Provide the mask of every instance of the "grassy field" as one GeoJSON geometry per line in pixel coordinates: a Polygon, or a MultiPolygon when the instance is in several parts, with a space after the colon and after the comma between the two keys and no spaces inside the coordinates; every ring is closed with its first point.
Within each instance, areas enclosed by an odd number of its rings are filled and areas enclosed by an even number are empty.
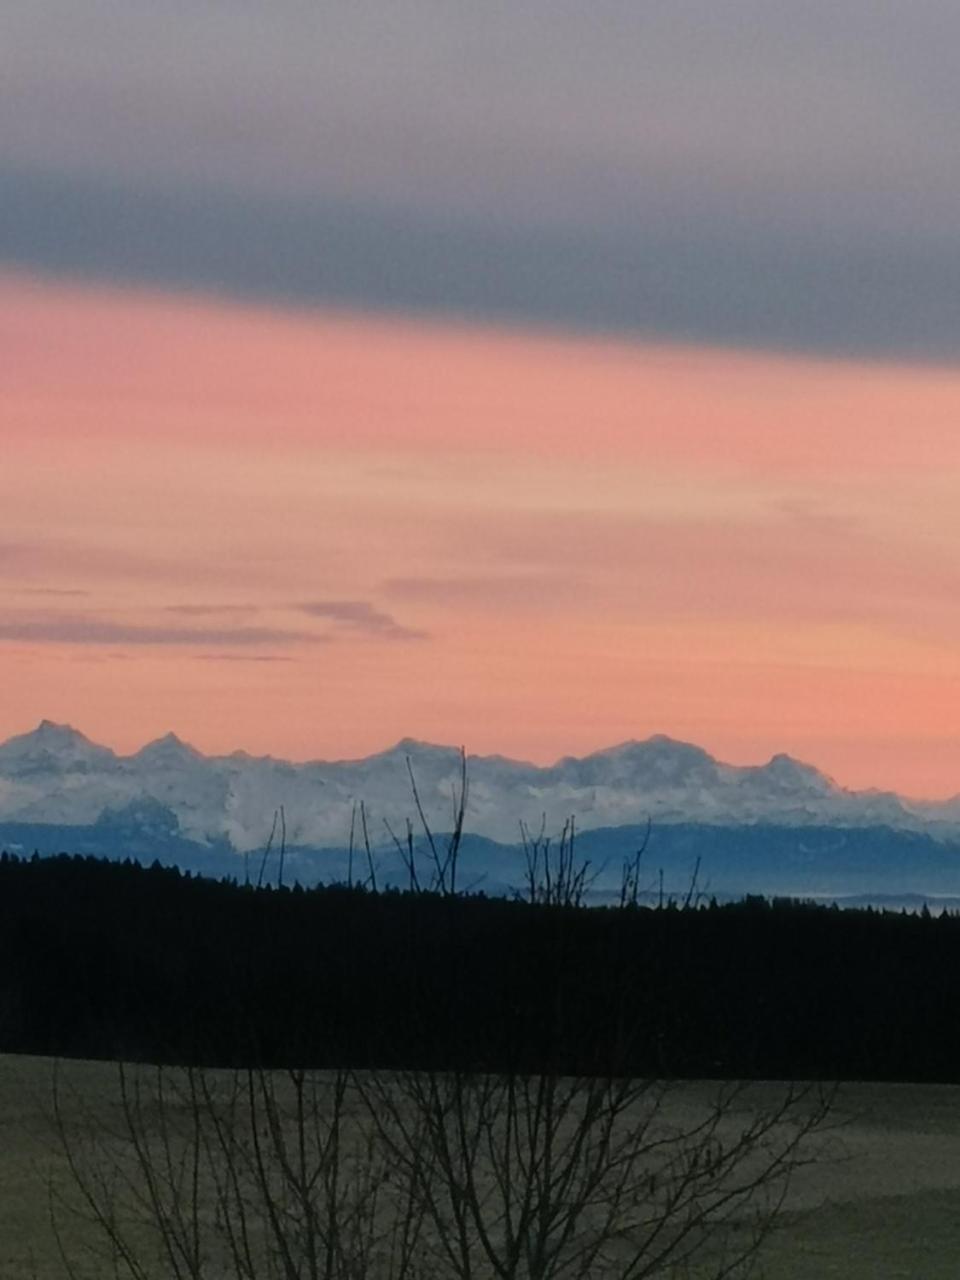
{"type": "Polygon", "coordinates": [[[854,1084],[843,1087],[836,1107],[837,1137],[830,1156],[797,1177],[790,1210],[768,1252],[765,1273],[773,1280],[820,1280],[831,1276],[860,1280],[911,1277],[917,1280],[952,1280],[960,1274],[960,1087],[877,1084],[854,1084]]]}
{"type": "MultiPolygon", "coordinates": [[[[960,1086],[854,1085],[842,1088],[833,1115],[834,1127],[817,1161],[797,1174],[779,1230],[767,1246],[760,1272],[771,1280],[816,1280],[836,1276],[857,1280],[916,1277],[920,1280],[954,1279],[960,1272],[960,1086]]],[[[50,1124],[53,1064],[43,1059],[0,1057],[0,1276],[5,1280],[60,1280],[68,1274],[57,1252],[49,1217],[49,1188],[70,1188],[70,1178],[50,1124]]],[[[86,1110],[96,1123],[109,1122],[114,1070],[107,1064],[70,1063],[61,1065],[69,1107],[86,1110]]],[[[80,1222],[69,1225],[71,1250],[82,1256],[85,1231],[80,1222]]],[[[77,1274],[100,1280],[104,1269],[81,1264],[77,1274]]]]}

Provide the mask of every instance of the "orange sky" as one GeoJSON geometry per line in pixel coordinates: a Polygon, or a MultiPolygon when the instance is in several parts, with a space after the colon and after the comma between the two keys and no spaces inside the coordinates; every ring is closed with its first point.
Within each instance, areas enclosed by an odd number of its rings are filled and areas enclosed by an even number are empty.
{"type": "Polygon", "coordinates": [[[960,790],[960,373],[950,369],[847,363],[538,335],[354,315],[286,313],[217,302],[53,284],[0,278],[0,659],[0,737],[26,729],[47,715],[125,750],[171,728],[205,750],[245,749],[297,757],[360,755],[408,735],[542,760],[660,731],[697,742],[727,760],[757,761],[780,749],[810,759],[849,785],[880,785],[931,796],[960,790]]]}

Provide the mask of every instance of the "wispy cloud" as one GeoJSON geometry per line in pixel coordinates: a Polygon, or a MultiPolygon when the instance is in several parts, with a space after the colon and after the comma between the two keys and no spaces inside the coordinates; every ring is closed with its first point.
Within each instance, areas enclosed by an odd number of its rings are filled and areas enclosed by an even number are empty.
{"type": "Polygon", "coordinates": [[[428,633],[422,630],[408,627],[398,622],[392,615],[377,608],[368,601],[346,600],[333,600],[300,603],[295,607],[301,612],[311,617],[328,620],[344,629],[378,639],[393,640],[419,640],[427,638],[428,633]]]}
{"type": "MultiPolygon", "coordinates": [[[[64,608],[29,612],[8,611],[0,616],[0,642],[88,646],[166,646],[182,648],[212,646],[232,651],[260,647],[329,644],[339,639],[366,638],[393,641],[426,639],[426,632],[400,624],[394,617],[364,600],[307,601],[286,607],[308,618],[333,624],[326,630],[270,625],[246,625],[238,620],[267,612],[260,606],[241,604],[178,604],[162,606],[160,614],[184,621],[134,621],[92,612],[71,612],[64,608]]],[[[287,657],[271,654],[257,655],[230,653],[197,655],[204,660],[263,661],[290,661],[287,657]]]]}
{"type": "Polygon", "coordinates": [[[92,593],[87,590],[79,588],[67,588],[22,586],[15,589],[18,594],[25,595],[61,598],[89,597],[92,593]]]}
{"type": "Polygon", "coordinates": [[[52,535],[46,537],[0,540],[0,575],[17,591],[29,590],[39,594],[64,594],[63,590],[46,584],[71,579],[78,584],[70,594],[91,594],[90,587],[109,581],[124,585],[131,582],[157,584],[157,589],[172,594],[191,589],[214,591],[223,588],[240,593],[269,582],[272,570],[255,564],[248,558],[204,555],[199,545],[159,551],[145,545],[138,548],[107,545],[81,536],[63,537],[52,535]]]}
{"type": "Polygon", "coordinates": [[[236,663],[291,663],[297,661],[289,655],[263,654],[209,653],[194,655],[197,661],[221,663],[225,662],[236,663]]]}
{"type": "Polygon", "coordinates": [[[57,616],[43,617],[0,617],[0,640],[41,644],[169,646],[187,647],[205,645],[240,647],[264,645],[311,644],[324,643],[329,638],[317,633],[266,627],[184,627],[130,623],[81,615],[75,616],[57,616]]]}
{"type": "Polygon", "coordinates": [[[252,604],[223,604],[177,604],[164,606],[164,612],[189,617],[221,616],[228,617],[250,616],[261,612],[260,607],[252,604]]]}
{"type": "Polygon", "coordinates": [[[470,603],[507,605],[521,607],[527,604],[541,605],[548,599],[566,600],[573,591],[582,593],[587,585],[584,579],[559,570],[524,573],[510,572],[452,576],[414,576],[390,578],[381,583],[385,594],[401,599],[441,605],[470,603]]]}
{"type": "MultiPolygon", "coordinates": [[[[0,572],[30,577],[87,574],[107,574],[120,576],[141,575],[156,569],[156,562],[143,553],[117,548],[109,548],[52,538],[46,539],[8,541],[0,543],[0,572]]],[[[56,589],[30,583],[28,589],[52,594],[56,589]]]]}

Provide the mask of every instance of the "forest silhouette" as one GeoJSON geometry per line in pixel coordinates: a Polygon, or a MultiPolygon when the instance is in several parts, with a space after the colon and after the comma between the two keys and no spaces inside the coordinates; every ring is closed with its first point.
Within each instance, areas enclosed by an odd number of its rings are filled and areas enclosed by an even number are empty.
{"type": "Polygon", "coordinates": [[[617,1070],[664,1077],[960,1081],[960,1032],[953,1012],[960,973],[960,915],[831,908],[786,900],[749,898],[733,905],[699,901],[613,908],[340,886],[279,888],[205,879],[168,868],[69,856],[23,858],[0,855],[0,1051],[203,1065],[272,1065],[533,1070],[546,1061],[578,1074],[617,1070]]]}

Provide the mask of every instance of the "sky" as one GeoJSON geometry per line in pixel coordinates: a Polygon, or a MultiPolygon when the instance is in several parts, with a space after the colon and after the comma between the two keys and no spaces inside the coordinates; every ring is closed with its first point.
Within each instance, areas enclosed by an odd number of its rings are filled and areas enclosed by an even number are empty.
{"type": "Polygon", "coordinates": [[[941,796],[960,791],[960,252],[956,5],[849,0],[789,6],[764,0],[498,4],[231,2],[6,0],[0,29],[0,737],[52,717],[126,751],[171,728],[206,751],[248,750],[304,759],[364,755],[407,735],[542,761],[660,732],[686,739],[740,764],[789,750],[850,784],[941,796]]]}

